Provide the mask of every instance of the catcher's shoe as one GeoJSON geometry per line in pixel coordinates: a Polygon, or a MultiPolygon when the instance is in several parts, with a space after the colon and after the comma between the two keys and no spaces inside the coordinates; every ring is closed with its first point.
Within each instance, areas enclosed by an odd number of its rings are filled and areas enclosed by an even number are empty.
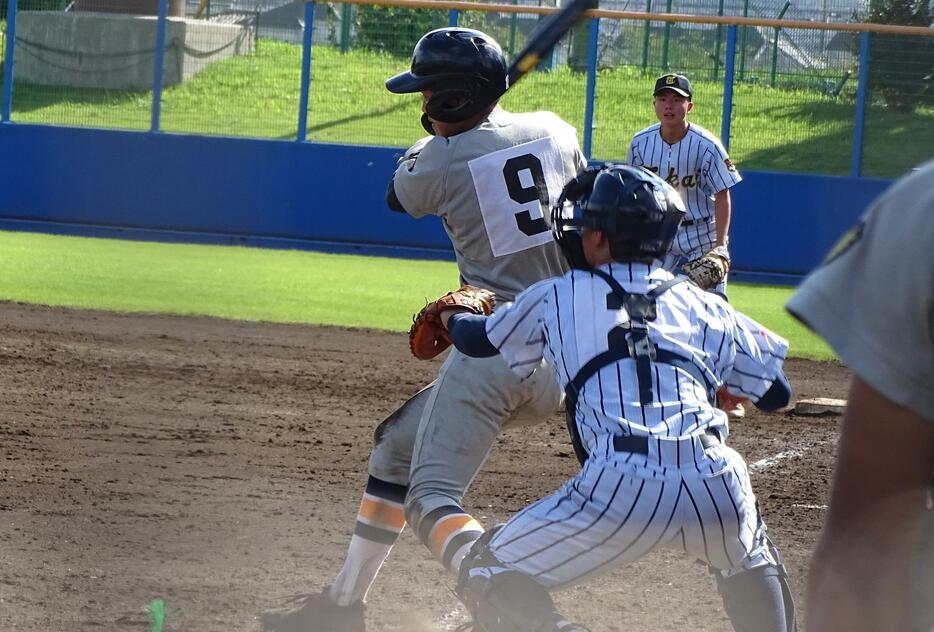
{"type": "Polygon", "coordinates": [[[745,406],[741,403],[737,403],[735,406],[727,410],[728,415],[732,418],[740,419],[745,417],[745,406]]]}
{"type": "Polygon", "coordinates": [[[299,595],[291,599],[286,606],[262,613],[260,617],[264,632],[366,632],[365,617],[365,605],[359,601],[348,606],[340,606],[331,599],[325,590],[320,593],[299,595]]]}

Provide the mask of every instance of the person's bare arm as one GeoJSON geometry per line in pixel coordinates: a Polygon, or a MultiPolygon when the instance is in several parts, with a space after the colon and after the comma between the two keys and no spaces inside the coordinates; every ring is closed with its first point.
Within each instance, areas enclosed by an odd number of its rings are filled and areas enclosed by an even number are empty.
{"type": "Polygon", "coordinates": [[[715,246],[727,246],[732,212],[730,189],[725,189],[715,194],[714,199],[714,210],[716,230],[716,241],[715,246]]]}
{"type": "Polygon", "coordinates": [[[807,631],[814,632],[846,630],[850,631],[909,630],[911,565],[917,543],[920,521],[934,462],[934,424],[893,402],[864,382],[854,377],[843,421],[828,517],[813,556],[807,590],[807,631]]]}

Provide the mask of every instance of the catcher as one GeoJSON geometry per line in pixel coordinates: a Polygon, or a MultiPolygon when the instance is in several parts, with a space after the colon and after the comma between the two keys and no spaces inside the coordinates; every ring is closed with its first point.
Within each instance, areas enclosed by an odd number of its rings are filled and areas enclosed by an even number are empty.
{"type": "MultiPolygon", "coordinates": [[[[586,164],[573,127],[551,112],[510,113],[497,106],[507,84],[507,65],[499,44],[482,32],[456,27],[430,31],[415,44],[411,69],[387,80],[387,88],[393,93],[422,93],[422,126],[431,133],[404,153],[386,191],[388,208],[415,218],[431,215],[440,217],[454,248],[462,284],[490,288],[492,293],[464,289],[446,299],[486,315],[496,302],[512,301],[520,291],[541,280],[563,274],[567,266],[550,233],[550,210],[567,182],[586,164]]],[[[561,393],[547,364],[528,379],[519,379],[500,358],[472,358],[452,349],[434,382],[409,399],[376,428],[368,469],[369,474],[343,566],[329,587],[289,607],[263,614],[264,629],[282,632],[340,632],[365,630],[365,597],[382,564],[407,523],[443,565],[456,574],[467,551],[484,530],[461,506],[462,498],[503,427],[538,423],[560,409],[561,393]]],[[[417,357],[432,357],[448,346],[446,336],[412,334],[411,346],[417,357]]],[[[428,306],[421,321],[432,322],[435,308],[428,306]]],[[[309,579],[321,576],[309,568],[309,579]]]]}
{"type": "MultiPolygon", "coordinates": [[[[732,211],[730,188],[740,182],[742,178],[718,138],[709,131],[687,119],[694,106],[692,86],[688,78],[680,74],[666,74],[656,80],[653,95],[653,103],[658,122],[635,134],[628,149],[626,164],[643,167],[657,174],[676,190],[685,204],[686,214],[663,265],[666,270],[674,271],[679,268],[700,287],[726,297],[727,276],[731,262],[728,246],[732,211]]],[[[745,414],[741,401],[723,393],[719,405],[736,418],[745,414]]]]}
{"type": "MultiPolygon", "coordinates": [[[[653,173],[629,166],[608,165],[596,174],[584,172],[569,184],[552,217],[553,232],[572,269],[565,276],[536,283],[489,317],[460,313],[461,308],[445,308],[442,317],[457,350],[479,357],[502,357],[519,376],[526,376],[545,358],[566,392],[567,426],[582,469],[555,492],[526,507],[481,538],[463,561],[456,591],[482,631],[491,632],[539,632],[546,629],[539,613],[554,611],[549,591],[565,589],[633,562],[659,548],[677,549],[707,564],[716,580],[727,614],[737,632],[795,632],[797,615],[786,570],[765,528],[743,458],[728,445],[728,416],[713,406],[713,391],[721,384],[750,398],[762,410],[775,410],[789,403],[792,393],[782,368],[788,342],[733,309],[726,301],[660,268],[684,212],[675,191],[653,173]]],[[[703,627],[687,620],[682,630],[703,627]]]]}

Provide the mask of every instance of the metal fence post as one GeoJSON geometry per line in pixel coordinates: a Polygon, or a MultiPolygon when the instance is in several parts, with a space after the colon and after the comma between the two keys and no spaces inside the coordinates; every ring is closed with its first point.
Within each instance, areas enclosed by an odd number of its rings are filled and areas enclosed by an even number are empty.
{"type": "MultiPolygon", "coordinates": [[[[747,38],[748,26],[744,25],[743,28],[741,41],[740,62],[740,79],[742,82],[745,78],[745,64],[746,58],[747,38]]],[[[749,0],[744,0],[743,17],[748,17],[749,7],[749,0]]]]}
{"type": "MultiPolygon", "coordinates": [[[[541,59],[537,67],[540,71],[550,71],[554,69],[555,56],[560,43],[556,43],[541,59]]],[[[563,0],[555,0],[553,5],[557,8],[561,8],[563,0]]],[[[538,18],[539,23],[547,20],[549,16],[547,15],[543,15],[538,18]]],[[[545,6],[543,0],[538,0],[538,6],[545,6]]]]}
{"type": "MultiPolygon", "coordinates": [[[[666,72],[670,71],[669,58],[669,49],[671,29],[672,27],[672,22],[666,20],[664,30],[663,50],[662,61],[662,69],[666,72]]],[[[666,5],[666,13],[671,13],[672,9],[672,0],[667,0],[666,5]]]]}
{"type": "MultiPolygon", "coordinates": [[[[775,87],[777,67],[778,39],[781,31],[781,27],[775,27],[774,32],[774,36],[771,69],[771,87],[775,87]]],[[[781,20],[787,10],[791,5],[790,0],[786,0],[785,5],[778,14],[777,19],[781,20]]]]}
{"type": "Polygon", "coordinates": [[[14,54],[16,30],[17,0],[8,0],[6,40],[2,102],[0,106],[0,121],[8,123],[11,119],[12,96],[14,67],[14,54]]]}
{"type": "Polygon", "coordinates": [[[307,137],[307,122],[311,72],[311,63],[314,17],[314,1],[305,1],[304,6],[304,17],[302,49],[300,98],[296,141],[305,141],[307,137]]]}
{"type": "Polygon", "coordinates": [[[599,18],[590,18],[590,24],[588,50],[588,62],[585,109],[583,150],[585,157],[589,160],[592,155],[592,143],[596,80],[598,62],[599,18]]]}
{"type": "Polygon", "coordinates": [[[451,9],[449,13],[449,26],[454,27],[458,26],[459,18],[459,10],[455,9],[451,9]]]}
{"type": "MultiPolygon", "coordinates": [[[[513,56],[517,33],[518,28],[517,23],[517,14],[513,13],[510,17],[510,31],[508,49],[509,57],[513,56]]],[[[518,0],[512,0],[512,5],[518,5],[518,0]]]]}
{"type": "Polygon", "coordinates": [[[730,141],[730,129],[733,101],[733,86],[735,71],[735,63],[737,32],[737,27],[734,23],[727,27],[727,35],[726,52],[724,68],[724,87],[723,108],[721,130],[721,141],[725,149],[728,149],[730,141]]]}
{"type": "Polygon", "coordinates": [[[352,13],[353,5],[348,4],[344,4],[342,8],[340,44],[340,51],[344,53],[348,52],[350,48],[352,18],[352,13]]]}
{"type": "Polygon", "coordinates": [[[850,176],[859,177],[861,172],[865,115],[866,104],[869,92],[868,88],[869,78],[870,48],[870,32],[861,32],[860,37],[860,47],[859,70],[854,122],[853,150],[850,176]]]}
{"type": "MultiPolygon", "coordinates": [[[[651,22],[648,20],[645,21],[645,29],[643,41],[642,69],[644,72],[647,68],[648,62],[648,53],[650,38],[651,22]]],[[[646,13],[651,13],[652,0],[646,0],[646,13]]]]}
{"type": "Polygon", "coordinates": [[[159,0],[154,60],[153,93],[152,100],[151,123],[150,132],[158,132],[160,128],[161,100],[163,84],[164,59],[168,5],[168,0],[159,0]]]}
{"type": "MultiPolygon", "coordinates": [[[[719,72],[719,58],[721,49],[723,24],[717,24],[717,31],[715,49],[713,63],[713,70],[711,79],[715,81],[717,79],[719,72]]],[[[719,0],[718,12],[717,15],[722,17],[724,6],[724,0],[719,0]]]]}

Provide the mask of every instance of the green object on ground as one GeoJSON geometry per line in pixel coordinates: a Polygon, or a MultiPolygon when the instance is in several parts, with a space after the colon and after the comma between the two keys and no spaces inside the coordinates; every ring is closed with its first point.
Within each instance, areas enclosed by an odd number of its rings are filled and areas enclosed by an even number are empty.
{"type": "Polygon", "coordinates": [[[154,599],[146,606],[146,612],[151,626],[151,632],[161,632],[164,620],[164,601],[161,599],[154,599]]]}

